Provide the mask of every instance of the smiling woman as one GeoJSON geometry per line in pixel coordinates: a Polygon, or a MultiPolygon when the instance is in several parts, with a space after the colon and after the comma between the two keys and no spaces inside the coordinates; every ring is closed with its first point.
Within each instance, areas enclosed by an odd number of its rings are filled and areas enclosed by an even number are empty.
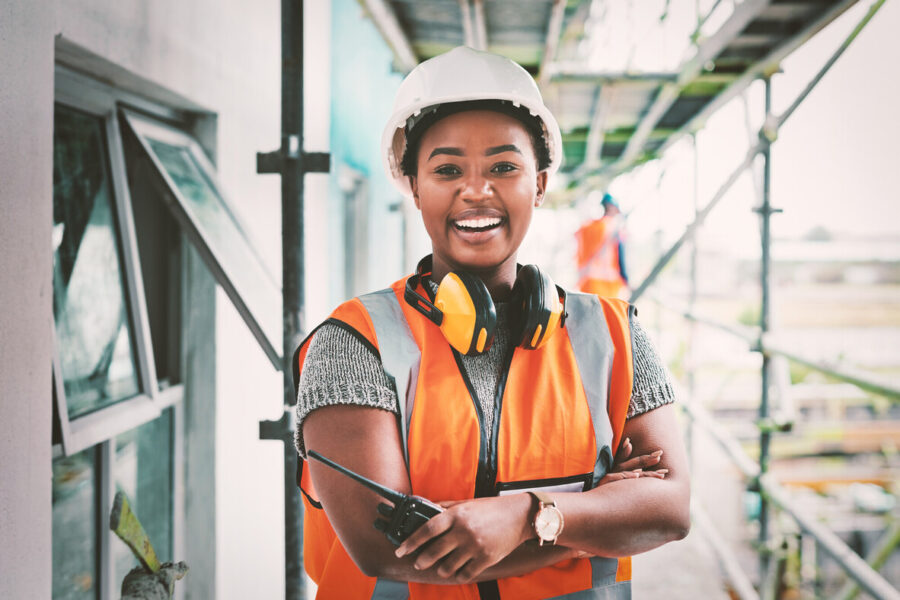
{"type": "Polygon", "coordinates": [[[421,210],[424,224],[433,245],[433,279],[439,282],[448,272],[461,270],[479,274],[495,297],[509,291],[515,278],[515,255],[529,227],[534,209],[542,203],[547,180],[547,170],[539,170],[533,145],[523,124],[515,118],[493,110],[473,110],[453,114],[438,121],[422,136],[419,148],[417,173],[408,175],[416,207],[421,210]]]}
{"type": "Polygon", "coordinates": [[[355,481],[319,462],[301,462],[299,480],[305,503],[305,568],[318,586],[319,598],[630,598],[630,556],[684,536],[688,528],[689,485],[685,456],[670,404],[674,399],[668,378],[629,305],[622,301],[563,291],[537,265],[517,265],[517,252],[563,153],[558,125],[544,105],[533,79],[521,67],[500,56],[460,47],[419,65],[404,81],[383,138],[385,165],[399,190],[413,197],[432,242],[433,254],[421,261],[415,273],[383,290],[344,303],[300,345],[294,358],[297,390],[297,448],[303,458],[309,448],[384,486],[434,502],[443,509],[416,529],[402,518],[401,509],[415,515],[415,498],[392,507],[355,481]]]}

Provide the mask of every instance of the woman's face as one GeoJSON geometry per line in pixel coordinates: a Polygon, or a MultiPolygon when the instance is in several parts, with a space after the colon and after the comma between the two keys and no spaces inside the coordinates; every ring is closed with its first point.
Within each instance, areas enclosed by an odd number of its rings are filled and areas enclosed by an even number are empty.
{"type": "Polygon", "coordinates": [[[546,170],[538,173],[533,145],[525,127],[515,118],[488,109],[453,114],[437,122],[426,131],[420,142],[416,176],[410,177],[415,204],[421,211],[425,227],[432,241],[435,275],[441,276],[448,271],[461,270],[483,273],[508,267],[514,275],[516,253],[529,227],[534,208],[542,204],[547,178],[546,170]]]}

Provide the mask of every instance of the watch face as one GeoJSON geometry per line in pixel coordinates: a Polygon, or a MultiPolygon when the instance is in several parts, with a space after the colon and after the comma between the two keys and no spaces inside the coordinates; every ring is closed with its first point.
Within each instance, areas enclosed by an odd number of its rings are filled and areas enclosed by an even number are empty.
{"type": "Polygon", "coordinates": [[[554,506],[545,506],[540,509],[535,518],[535,529],[538,536],[545,541],[552,541],[556,539],[561,532],[563,525],[562,513],[554,506]]]}

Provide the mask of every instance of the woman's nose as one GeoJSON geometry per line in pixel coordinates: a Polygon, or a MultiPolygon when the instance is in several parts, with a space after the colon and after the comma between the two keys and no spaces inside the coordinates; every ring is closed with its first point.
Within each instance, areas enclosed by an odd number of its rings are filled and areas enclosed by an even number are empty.
{"type": "Polygon", "coordinates": [[[462,181],[462,187],[460,191],[460,195],[463,200],[472,201],[481,201],[493,196],[493,189],[490,180],[479,173],[473,173],[465,177],[462,181]]]}

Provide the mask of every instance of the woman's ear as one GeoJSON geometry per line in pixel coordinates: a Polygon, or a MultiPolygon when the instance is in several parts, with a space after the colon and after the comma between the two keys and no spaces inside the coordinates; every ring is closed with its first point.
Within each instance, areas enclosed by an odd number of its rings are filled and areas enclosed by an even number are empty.
{"type": "Polygon", "coordinates": [[[536,182],[537,186],[534,205],[535,207],[539,207],[543,204],[545,196],[546,186],[548,179],[548,172],[544,170],[536,174],[536,182]]]}
{"type": "Polygon", "coordinates": [[[408,178],[409,184],[412,191],[413,197],[414,202],[417,209],[421,210],[418,192],[417,181],[417,177],[413,175],[409,175],[408,178]]]}

